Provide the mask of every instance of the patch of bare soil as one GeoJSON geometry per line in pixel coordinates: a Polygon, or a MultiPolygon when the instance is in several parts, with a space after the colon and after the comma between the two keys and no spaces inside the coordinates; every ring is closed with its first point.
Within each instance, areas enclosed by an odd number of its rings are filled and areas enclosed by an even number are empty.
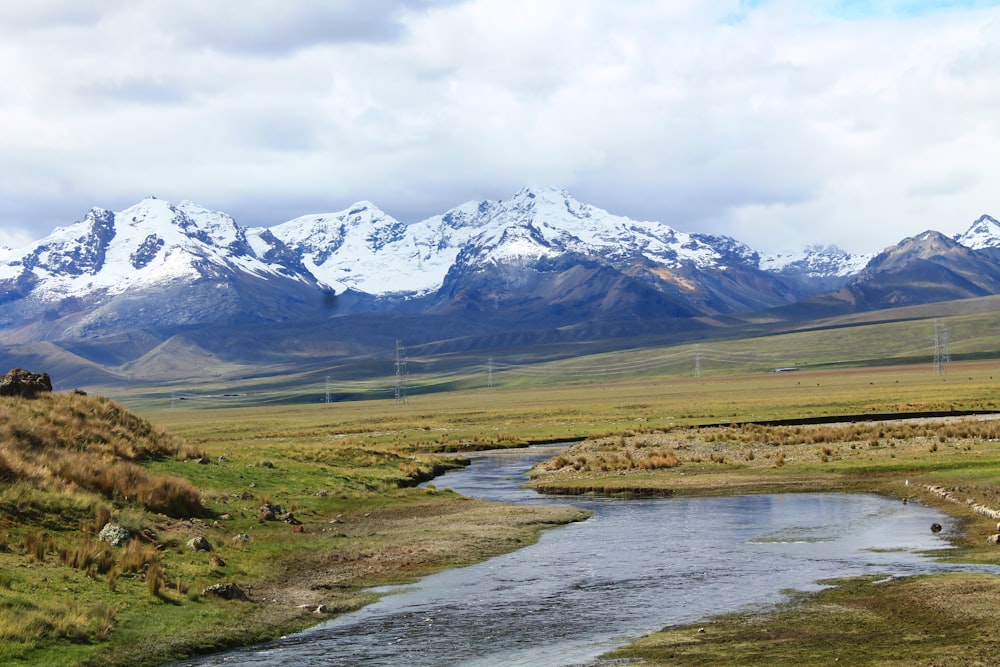
{"type": "Polygon", "coordinates": [[[543,529],[586,519],[590,512],[567,506],[508,505],[455,496],[440,502],[338,517],[327,523],[304,523],[304,531],[320,540],[320,545],[289,557],[268,580],[253,585],[249,590],[251,597],[262,603],[260,613],[268,617],[272,623],[300,625],[303,615],[316,615],[316,608],[327,614],[355,610],[374,599],[363,590],[373,586],[408,582],[444,568],[467,565],[532,544],[543,529]]]}

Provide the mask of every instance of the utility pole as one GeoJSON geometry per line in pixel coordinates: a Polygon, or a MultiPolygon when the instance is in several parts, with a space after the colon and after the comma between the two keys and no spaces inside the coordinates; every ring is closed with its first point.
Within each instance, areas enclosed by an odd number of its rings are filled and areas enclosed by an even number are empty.
{"type": "Polygon", "coordinates": [[[495,386],[494,382],[493,369],[494,371],[493,363],[493,359],[489,357],[488,361],[487,384],[487,388],[492,388],[495,386]]]}
{"type": "Polygon", "coordinates": [[[325,400],[324,402],[328,404],[331,403],[331,391],[330,384],[331,380],[330,376],[326,376],[326,385],[325,400]]]}
{"type": "Polygon", "coordinates": [[[950,360],[950,355],[948,349],[948,335],[947,328],[936,318],[935,323],[934,354],[934,373],[941,376],[944,372],[944,367],[950,360]]]}
{"type": "Polygon", "coordinates": [[[398,339],[396,342],[396,359],[394,367],[395,375],[395,401],[398,403],[406,403],[406,391],[404,382],[406,374],[406,362],[401,343],[398,339]]]}
{"type": "Polygon", "coordinates": [[[695,349],[695,378],[701,378],[701,353],[700,344],[696,344],[695,349]]]}

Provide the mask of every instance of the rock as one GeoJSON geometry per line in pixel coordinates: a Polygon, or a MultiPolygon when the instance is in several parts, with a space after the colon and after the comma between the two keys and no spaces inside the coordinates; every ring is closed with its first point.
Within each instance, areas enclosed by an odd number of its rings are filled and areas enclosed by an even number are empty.
{"type": "Polygon", "coordinates": [[[225,567],[226,565],[225,561],[221,558],[215,555],[214,555],[209,558],[209,563],[211,567],[216,568],[225,567]]]}
{"type": "Polygon", "coordinates": [[[124,545],[131,539],[132,535],[128,529],[118,524],[109,522],[103,526],[98,535],[98,540],[106,542],[114,547],[119,547],[124,545]]]}
{"type": "Polygon", "coordinates": [[[250,541],[250,537],[246,532],[242,532],[232,538],[233,544],[245,544],[250,541]]]}
{"type": "Polygon", "coordinates": [[[210,586],[202,590],[202,595],[218,597],[225,600],[247,600],[248,596],[236,583],[221,583],[210,586]]]}
{"type": "Polygon", "coordinates": [[[282,506],[269,503],[263,503],[258,510],[259,514],[259,519],[262,521],[272,521],[277,520],[279,516],[285,514],[285,510],[282,506]]]}
{"type": "Polygon", "coordinates": [[[197,536],[189,540],[186,545],[189,550],[196,551],[204,551],[208,552],[213,550],[212,546],[206,538],[201,536],[197,536]]]}
{"type": "Polygon", "coordinates": [[[303,610],[308,610],[315,614],[325,614],[329,612],[328,607],[324,604],[315,605],[309,604],[302,604],[297,607],[303,610]]]}
{"type": "Polygon", "coordinates": [[[1000,544],[1000,533],[996,534],[994,534],[988,537],[987,538],[987,543],[994,544],[1000,544]]]}
{"type": "Polygon", "coordinates": [[[15,396],[25,398],[36,398],[40,393],[52,393],[52,385],[48,373],[35,373],[19,368],[13,368],[4,376],[0,378],[0,396],[15,396]]]}
{"type": "Polygon", "coordinates": [[[941,524],[935,522],[933,523],[932,523],[930,528],[932,533],[940,533],[943,528],[941,524]]]}

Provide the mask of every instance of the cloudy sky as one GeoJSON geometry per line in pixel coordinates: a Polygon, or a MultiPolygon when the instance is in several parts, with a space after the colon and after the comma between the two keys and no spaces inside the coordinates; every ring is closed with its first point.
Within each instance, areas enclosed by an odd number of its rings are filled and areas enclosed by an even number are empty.
{"type": "Polygon", "coordinates": [[[245,226],[272,225],[306,213],[339,211],[367,199],[403,222],[417,221],[469,200],[510,198],[523,184],[563,187],[580,200],[635,219],[661,221],[683,231],[728,234],[761,250],[798,249],[808,243],[835,243],[853,252],[875,251],[926,229],[958,233],[984,212],[1000,219],[1000,0],[800,0],[54,0],[0,2],[0,244],[17,247],[81,218],[94,205],[118,211],[151,194],[175,202],[187,199],[231,214],[245,226]]]}

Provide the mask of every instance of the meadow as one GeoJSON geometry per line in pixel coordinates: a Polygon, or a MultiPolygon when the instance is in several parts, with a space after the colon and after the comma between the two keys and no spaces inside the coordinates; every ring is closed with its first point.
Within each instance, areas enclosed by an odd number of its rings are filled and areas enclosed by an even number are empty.
{"type": "MultiPolygon", "coordinates": [[[[106,388],[110,399],[61,393],[32,402],[3,398],[0,439],[0,662],[7,664],[156,664],[200,652],[258,641],[299,629],[372,601],[371,585],[404,582],[442,568],[466,564],[528,544],[544,529],[587,516],[570,507],[512,507],[468,499],[441,488],[415,486],[465,462],[463,451],[545,442],[578,442],[536,470],[533,484],[555,492],[694,494],[833,489],[881,492],[935,504],[963,519],[952,558],[995,563],[1000,552],[984,540],[997,524],[972,508],[1000,505],[997,423],[978,415],[888,423],[874,418],[889,413],[993,412],[1000,408],[1000,356],[993,313],[959,315],[946,320],[952,335],[951,363],[935,369],[926,353],[931,322],[910,320],[666,347],[651,344],[628,350],[541,360],[496,356],[488,384],[481,364],[470,358],[411,357],[406,400],[393,400],[390,377],[350,381],[351,400],[337,400],[348,388],[319,374],[158,387],[106,388]],[[135,537],[128,547],[110,547],[96,536],[107,521],[120,523],[135,537]],[[767,425],[769,421],[850,416],[845,424],[767,425]],[[207,590],[235,582],[246,599],[222,600],[207,590]],[[187,546],[192,537],[206,537],[212,551],[196,551],[187,546]],[[930,487],[951,489],[947,498],[930,487]]],[[[804,599],[786,609],[711,620],[716,645],[688,629],[673,629],[620,655],[657,664],[713,664],[740,641],[757,651],[761,619],[792,636],[817,609],[858,609],[878,597],[865,582],[845,582],[826,598],[804,599]]],[[[941,610],[921,606],[918,595],[931,589],[974,611],[993,587],[992,582],[931,578],[897,590],[907,604],[857,615],[883,631],[901,614],[917,619],[925,612],[945,626],[941,610]]],[[[944,654],[966,640],[956,632],[935,634],[944,654]]],[[[892,664],[893,643],[866,664],[892,664]]],[[[846,646],[858,636],[844,633],[846,646]]]]}

